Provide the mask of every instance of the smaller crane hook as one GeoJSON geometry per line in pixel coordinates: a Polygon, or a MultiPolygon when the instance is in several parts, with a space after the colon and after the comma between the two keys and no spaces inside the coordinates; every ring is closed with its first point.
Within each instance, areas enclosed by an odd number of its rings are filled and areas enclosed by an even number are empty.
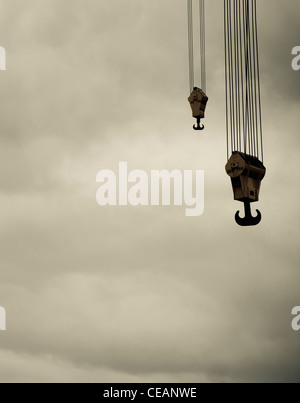
{"type": "Polygon", "coordinates": [[[245,217],[243,218],[242,219],[239,215],[239,210],[236,214],[235,216],[235,220],[239,226],[254,226],[259,224],[261,220],[262,217],[260,211],[256,209],[257,215],[256,217],[252,217],[250,203],[249,201],[245,201],[244,203],[245,213],[245,217]]]}
{"type": "Polygon", "coordinates": [[[201,118],[199,117],[197,117],[197,126],[195,125],[193,126],[194,130],[199,131],[205,130],[203,129],[205,128],[203,124],[201,125],[203,126],[200,126],[201,118]]]}

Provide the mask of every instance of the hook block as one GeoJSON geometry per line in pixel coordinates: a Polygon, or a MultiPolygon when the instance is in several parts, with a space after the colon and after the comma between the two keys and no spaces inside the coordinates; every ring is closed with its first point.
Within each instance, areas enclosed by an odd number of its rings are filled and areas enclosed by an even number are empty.
{"type": "Polygon", "coordinates": [[[248,201],[249,203],[253,202],[257,202],[259,199],[259,195],[261,182],[265,175],[266,169],[261,161],[257,158],[246,154],[241,152],[235,151],[232,155],[225,167],[227,173],[231,178],[232,186],[234,195],[234,199],[240,201],[244,202],[248,201]]]}
{"type": "Polygon", "coordinates": [[[208,98],[206,94],[199,88],[195,86],[191,94],[188,99],[189,102],[192,110],[193,117],[197,119],[203,119],[205,116],[205,111],[208,100],[208,98]]]}

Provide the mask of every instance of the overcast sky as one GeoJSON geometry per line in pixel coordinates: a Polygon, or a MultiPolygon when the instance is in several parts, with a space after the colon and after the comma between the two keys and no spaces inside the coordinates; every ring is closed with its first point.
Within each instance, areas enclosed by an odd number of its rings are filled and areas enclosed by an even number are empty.
{"type": "Polygon", "coordinates": [[[299,183],[300,72],[291,70],[292,48],[300,44],[300,3],[296,0],[258,0],[259,35],[266,175],[257,205],[263,216],[262,224],[253,228],[240,228],[234,222],[234,213],[243,206],[233,200],[230,178],[225,173],[226,156],[224,90],[223,6],[222,0],[207,0],[207,93],[209,97],[204,132],[195,133],[189,105],[186,0],[0,0],[0,43],[7,51],[7,71],[0,72],[0,162],[0,303],[7,311],[7,332],[0,332],[0,382],[70,381],[105,382],[300,381],[300,334],[291,329],[291,308],[300,305],[299,230],[299,183]],[[184,207],[99,207],[96,202],[96,173],[103,168],[117,170],[119,161],[128,161],[128,169],[196,169],[205,171],[205,214],[195,218],[184,217],[184,207]]]}

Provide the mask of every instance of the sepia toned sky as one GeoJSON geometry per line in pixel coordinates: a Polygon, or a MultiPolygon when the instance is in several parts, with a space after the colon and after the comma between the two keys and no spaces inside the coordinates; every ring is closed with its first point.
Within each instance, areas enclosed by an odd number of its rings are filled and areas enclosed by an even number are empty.
{"type": "Polygon", "coordinates": [[[259,37],[266,175],[257,205],[263,216],[262,224],[252,228],[237,227],[233,214],[243,206],[233,200],[230,178],[225,174],[226,154],[224,88],[223,1],[206,1],[207,53],[207,92],[209,97],[204,132],[195,133],[189,103],[186,0],[9,0],[0,0],[0,43],[7,51],[7,71],[0,71],[0,306],[6,307],[8,331],[0,333],[0,382],[300,382],[300,334],[291,329],[292,307],[300,305],[299,225],[300,169],[299,149],[300,105],[300,72],[291,70],[292,48],[300,45],[300,3],[296,0],[258,0],[259,37]],[[119,161],[128,161],[128,169],[191,169],[205,170],[205,211],[202,217],[185,217],[184,207],[99,207],[96,202],[96,173],[103,168],[117,171],[119,161]]]}

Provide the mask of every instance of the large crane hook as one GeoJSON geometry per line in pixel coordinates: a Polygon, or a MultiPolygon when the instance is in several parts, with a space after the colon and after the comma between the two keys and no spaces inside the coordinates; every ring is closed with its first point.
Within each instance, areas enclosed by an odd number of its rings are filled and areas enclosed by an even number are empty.
{"type": "Polygon", "coordinates": [[[235,151],[228,161],[225,168],[227,173],[231,178],[234,196],[234,199],[244,203],[245,213],[245,217],[241,218],[238,211],[235,216],[235,220],[239,226],[254,226],[259,224],[262,217],[260,211],[257,209],[257,217],[252,217],[250,203],[259,201],[259,195],[261,182],[265,175],[266,169],[261,161],[254,157],[241,152],[235,151]]]}
{"type": "Polygon", "coordinates": [[[195,125],[193,125],[193,129],[199,131],[200,131],[204,130],[205,126],[203,125],[204,124],[200,125],[201,122],[201,118],[199,117],[195,118],[197,119],[197,126],[195,125]]]}
{"type": "Polygon", "coordinates": [[[243,217],[242,219],[239,215],[240,212],[238,210],[235,216],[235,220],[238,225],[243,226],[255,226],[259,224],[261,220],[262,217],[260,211],[256,209],[257,215],[256,217],[253,217],[251,212],[250,201],[246,200],[248,201],[244,201],[245,215],[244,219],[243,217]]]}

